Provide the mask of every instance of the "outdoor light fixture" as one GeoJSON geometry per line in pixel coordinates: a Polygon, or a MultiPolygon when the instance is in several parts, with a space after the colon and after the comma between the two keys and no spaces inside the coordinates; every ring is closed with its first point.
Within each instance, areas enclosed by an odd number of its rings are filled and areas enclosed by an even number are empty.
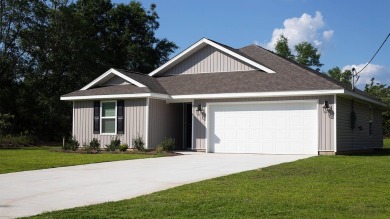
{"type": "Polygon", "coordinates": [[[202,110],[202,106],[199,104],[197,107],[196,111],[199,112],[203,111],[202,110]]]}
{"type": "Polygon", "coordinates": [[[323,107],[323,110],[325,113],[329,111],[331,108],[331,106],[330,106],[328,101],[326,99],[323,107]]]}

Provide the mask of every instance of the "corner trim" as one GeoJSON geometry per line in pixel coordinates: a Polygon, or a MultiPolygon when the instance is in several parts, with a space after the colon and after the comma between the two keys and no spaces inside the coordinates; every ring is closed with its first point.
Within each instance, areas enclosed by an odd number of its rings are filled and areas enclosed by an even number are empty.
{"type": "Polygon", "coordinates": [[[145,124],[146,122],[145,129],[145,140],[146,148],[148,149],[150,148],[149,143],[149,119],[150,121],[149,114],[150,98],[148,98],[150,97],[146,98],[146,107],[145,112],[146,110],[145,124]]]}
{"type": "Polygon", "coordinates": [[[338,152],[337,151],[337,96],[335,93],[334,98],[334,117],[333,121],[334,129],[333,128],[334,132],[333,134],[334,136],[334,153],[338,152]]]}
{"type": "Polygon", "coordinates": [[[72,105],[73,105],[72,108],[72,137],[75,136],[75,120],[74,122],[75,118],[75,104],[73,100],[72,105]]]}

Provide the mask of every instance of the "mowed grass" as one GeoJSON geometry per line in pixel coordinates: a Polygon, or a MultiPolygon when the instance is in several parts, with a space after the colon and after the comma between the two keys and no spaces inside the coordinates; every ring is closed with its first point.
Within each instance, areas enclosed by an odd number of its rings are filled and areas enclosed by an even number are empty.
{"type": "Polygon", "coordinates": [[[90,154],[68,153],[52,151],[52,147],[30,147],[32,148],[12,149],[0,149],[0,173],[6,173],[30,170],[44,169],[49,168],[68,166],[103,162],[147,158],[160,156],[162,155],[138,154],[90,154]]]}
{"type": "Polygon", "coordinates": [[[384,138],[384,148],[390,148],[390,138],[384,138]]]}
{"type": "Polygon", "coordinates": [[[390,152],[385,152],[373,154],[352,156],[320,156],[274,166],[213,179],[191,184],[123,201],[111,202],[59,211],[51,212],[36,216],[33,218],[390,218],[390,152]]]}

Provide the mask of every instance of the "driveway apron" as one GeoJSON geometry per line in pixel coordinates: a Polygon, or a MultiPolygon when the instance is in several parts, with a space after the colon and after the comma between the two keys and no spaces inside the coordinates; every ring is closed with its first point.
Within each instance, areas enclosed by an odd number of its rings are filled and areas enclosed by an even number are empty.
{"type": "Polygon", "coordinates": [[[0,218],[11,218],[35,215],[43,212],[63,209],[131,198],[167,189],[186,184],[239,172],[256,169],[309,157],[311,155],[272,155],[250,154],[216,154],[185,152],[181,156],[154,158],[110,162],[75,166],[4,174],[0,174],[0,218]]]}

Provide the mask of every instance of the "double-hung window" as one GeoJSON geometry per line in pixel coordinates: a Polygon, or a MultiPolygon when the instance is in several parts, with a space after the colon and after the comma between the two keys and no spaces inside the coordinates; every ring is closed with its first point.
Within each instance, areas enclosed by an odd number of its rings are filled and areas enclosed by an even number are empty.
{"type": "Polygon", "coordinates": [[[101,127],[101,134],[116,134],[116,127],[117,127],[116,123],[117,119],[116,101],[102,101],[101,104],[101,123],[100,121],[101,127]]]}

